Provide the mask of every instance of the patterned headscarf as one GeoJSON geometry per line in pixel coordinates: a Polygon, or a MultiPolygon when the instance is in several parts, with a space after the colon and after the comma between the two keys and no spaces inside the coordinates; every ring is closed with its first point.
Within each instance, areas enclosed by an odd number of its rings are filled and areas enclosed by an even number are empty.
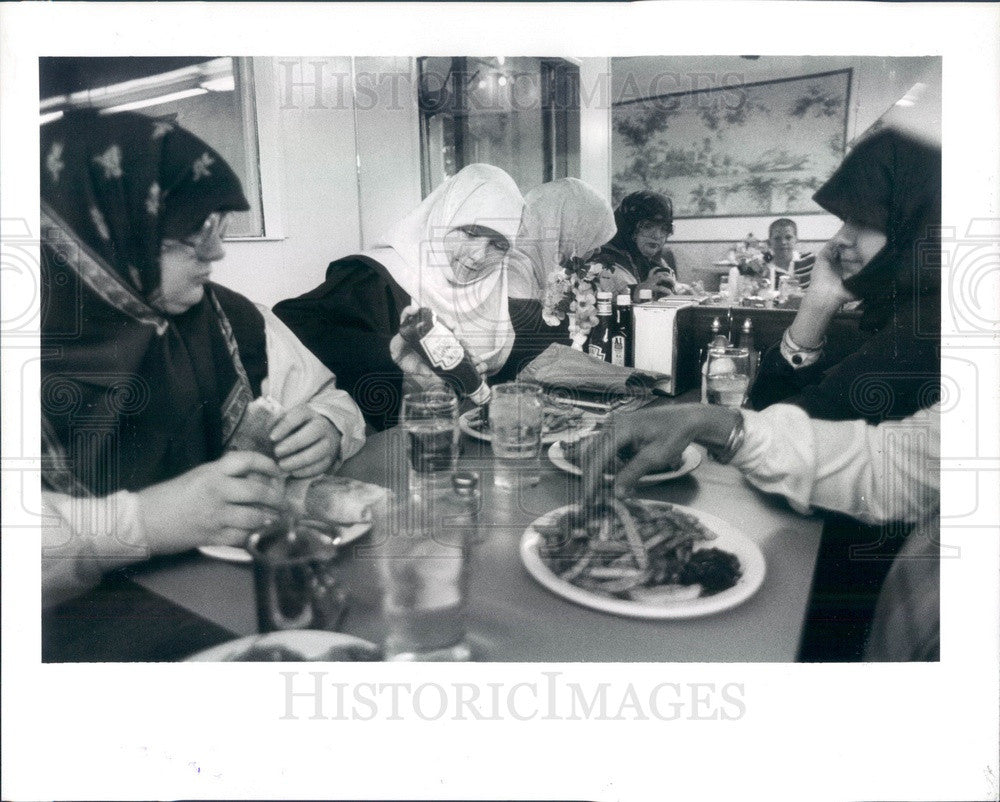
{"type": "Polygon", "coordinates": [[[580,257],[603,245],[612,237],[616,230],[614,214],[608,202],[586,183],[576,178],[565,178],[545,183],[529,191],[525,197],[525,207],[516,253],[511,253],[507,267],[510,297],[542,299],[549,275],[571,257],[580,257]]]}
{"type": "MultiPolygon", "coordinates": [[[[46,485],[67,492],[109,493],[121,488],[136,489],[176,475],[221,453],[222,445],[253,394],[230,323],[219,299],[235,295],[209,284],[203,300],[181,315],[165,316],[149,303],[160,286],[160,250],[163,237],[180,238],[195,233],[211,212],[248,209],[238,178],[217,152],[179,126],[130,113],[102,115],[90,110],[70,113],[41,129],[42,307],[42,392],[43,438],[48,455],[62,458],[65,471],[44,471],[46,485]]],[[[232,321],[241,331],[245,320],[232,321]]]]}

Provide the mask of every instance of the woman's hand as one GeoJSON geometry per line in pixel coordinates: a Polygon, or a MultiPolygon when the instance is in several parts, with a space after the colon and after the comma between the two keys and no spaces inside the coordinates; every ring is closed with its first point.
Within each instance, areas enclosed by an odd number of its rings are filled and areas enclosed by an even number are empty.
{"type": "MultiPolygon", "coordinates": [[[[425,390],[441,387],[442,380],[427,363],[421,354],[397,333],[390,341],[390,356],[404,373],[404,381],[425,390]]],[[[474,356],[474,352],[456,332],[456,327],[454,323],[441,315],[437,315],[440,322],[451,330],[467,353],[474,356]]],[[[411,304],[401,312],[401,321],[418,311],[419,307],[411,304]]],[[[485,362],[475,360],[475,368],[481,376],[486,377],[488,367],[485,362]]]]}
{"type": "Polygon", "coordinates": [[[605,486],[604,474],[628,445],[632,454],[615,476],[614,491],[620,497],[630,496],[642,476],[677,463],[686,447],[694,441],[713,447],[723,447],[739,416],[737,411],[723,407],[698,404],[671,404],[613,416],[600,436],[593,438],[584,451],[582,457],[584,499],[588,504],[599,498],[605,486]]]}
{"type": "Polygon", "coordinates": [[[810,276],[810,282],[795,318],[789,330],[789,335],[794,343],[803,348],[813,348],[820,347],[833,316],[847,303],[856,299],[843,284],[837,247],[834,241],[829,241],[817,254],[810,276]]]}
{"type": "Polygon", "coordinates": [[[274,450],[278,468],[296,478],[307,478],[324,473],[335,461],[339,453],[342,436],[332,422],[307,404],[303,403],[283,413],[268,435],[274,444],[274,450]]]}
{"type": "Polygon", "coordinates": [[[818,252],[810,276],[810,282],[803,301],[811,296],[813,301],[821,305],[834,307],[838,310],[846,303],[857,300],[843,285],[843,280],[850,277],[843,274],[837,247],[834,241],[829,241],[818,252]]]}
{"type": "Polygon", "coordinates": [[[169,554],[208,544],[239,545],[253,531],[270,525],[279,517],[284,506],[283,477],[277,463],[262,454],[245,451],[233,451],[213,462],[203,464],[175,478],[146,488],[136,493],[141,523],[154,554],[169,554]]]}
{"type": "Polygon", "coordinates": [[[646,280],[635,285],[634,290],[634,298],[638,299],[638,291],[642,289],[652,289],[654,299],[674,293],[676,281],[670,273],[664,270],[658,269],[653,269],[647,276],[646,280]]]}

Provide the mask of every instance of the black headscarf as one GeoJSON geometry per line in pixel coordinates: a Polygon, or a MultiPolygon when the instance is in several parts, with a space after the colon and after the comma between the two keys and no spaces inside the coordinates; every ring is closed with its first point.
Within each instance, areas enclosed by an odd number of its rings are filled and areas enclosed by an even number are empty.
{"type": "Polygon", "coordinates": [[[181,315],[165,316],[150,303],[160,285],[160,250],[162,239],[193,235],[212,212],[248,209],[238,177],[215,150],[178,125],[130,113],[100,115],[90,110],[70,113],[41,129],[42,303],[42,386],[43,452],[51,461],[42,472],[46,486],[65,492],[104,494],[120,489],[137,489],[176,475],[218,455],[266,369],[262,319],[250,302],[221,287],[207,285],[204,299],[181,315]],[[255,342],[248,355],[241,360],[240,339],[255,342]]]}
{"type": "Polygon", "coordinates": [[[628,195],[621,201],[614,214],[617,232],[604,248],[626,254],[631,262],[636,278],[640,281],[644,281],[652,269],[660,266],[659,261],[647,259],[639,250],[635,243],[635,231],[640,222],[658,223],[666,227],[669,236],[673,231],[673,211],[672,202],[669,197],[653,191],[641,190],[628,195]]]}
{"type": "Polygon", "coordinates": [[[892,128],[869,135],[854,148],[833,175],[813,196],[817,204],[843,220],[857,223],[884,232],[888,243],[861,272],[845,281],[845,287],[863,302],[862,326],[867,329],[880,329],[893,317],[901,314],[912,315],[924,333],[939,332],[941,193],[941,154],[939,149],[892,128]]]}
{"type": "Polygon", "coordinates": [[[825,360],[795,371],[774,346],[764,355],[749,400],[756,410],[791,397],[813,417],[838,420],[863,418],[872,423],[902,418],[935,403],[940,396],[940,289],[941,285],[940,226],[940,149],[888,127],[862,140],[814,197],[817,203],[836,216],[884,232],[888,243],[858,274],[844,281],[846,287],[863,302],[860,326],[871,333],[858,349],[832,363],[825,360]]]}

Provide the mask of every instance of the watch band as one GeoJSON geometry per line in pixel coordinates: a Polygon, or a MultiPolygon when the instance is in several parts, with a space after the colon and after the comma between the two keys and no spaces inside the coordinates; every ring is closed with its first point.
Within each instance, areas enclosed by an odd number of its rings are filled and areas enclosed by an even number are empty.
{"type": "Polygon", "coordinates": [[[811,365],[818,361],[821,357],[827,341],[825,336],[817,347],[811,348],[805,348],[800,346],[791,339],[789,329],[785,329],[780,345],[780,352],[787,362],[795,369],[800,369],[811,365]]]}

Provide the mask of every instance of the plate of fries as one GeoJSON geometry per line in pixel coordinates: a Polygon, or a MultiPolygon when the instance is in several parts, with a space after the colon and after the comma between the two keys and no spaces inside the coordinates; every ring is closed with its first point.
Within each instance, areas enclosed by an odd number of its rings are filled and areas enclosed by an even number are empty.
{"type": "Polygon", "coordinates": [[[523,534],[519,550],[526,569],[538,582],[557,595],[583,606],[621,616],[650,619],[686,619],[719,613],[745,602],[761,587],[767,566],[758,545],[730,524],[710,514],[684,506],[649,500],[632,499],[600,509],[583,511],[577,504],[554,509],[534,521],[523,534]]]}

